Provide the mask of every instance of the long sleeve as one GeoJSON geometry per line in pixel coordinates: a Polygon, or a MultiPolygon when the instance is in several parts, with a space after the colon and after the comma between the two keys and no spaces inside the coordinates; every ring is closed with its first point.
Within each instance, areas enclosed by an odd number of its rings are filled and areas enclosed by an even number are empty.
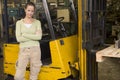
{"type": "Polygon", "coordinates": [[[34,40],[41,40],[42,36],[42,32],[41,25],[40,21],[37,21],[37,29],[35,34],[30,34],[26,33],[22,34],[23,37],[34,40]],[[36,33],[37,33],[37,34],[36,35],[36,33]]]}
{"type": "Polygon", "coordinates": [[[16,38],[18,42],[23,42],[31,40],[30,39],[23,37],[21,31],[21,27],[20,29],[21,25],[20,27],[20,21],[17,21],[16,26],[16,38]]]}

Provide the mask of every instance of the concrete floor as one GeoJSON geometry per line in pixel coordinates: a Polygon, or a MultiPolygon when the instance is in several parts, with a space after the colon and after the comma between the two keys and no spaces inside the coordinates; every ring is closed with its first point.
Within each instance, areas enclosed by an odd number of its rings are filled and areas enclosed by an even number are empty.
{"type": "MultiPolygon", "coordinates": [[[[107,58],[103,61],[105,62],[98,63],[98,77],[99,79],[97,80],[120,80],[120,57],[119,59],[117,58],[107,58]]],[[[3,73],[3,58],[0,58],[0,80],[6,80],[4,79],[5,75],[3,73]]]]}
{"type": "Polygon", "coordinates": [[[120,58],[105,58],[105,60],[103,62],[99,63],[98,64],[98,74],[99,80],[120,80],[120,58]]]}

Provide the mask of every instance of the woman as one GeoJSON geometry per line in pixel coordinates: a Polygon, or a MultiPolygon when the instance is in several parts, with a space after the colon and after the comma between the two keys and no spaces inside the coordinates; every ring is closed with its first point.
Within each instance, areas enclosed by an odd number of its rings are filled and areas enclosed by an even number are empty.
{"type": "Polygon", "coordinates": [[[25,18],[18,21],[17,20],[16,27],[16,38],[19,43],[20,43],[19,45],[20,49],[18,59],[16,66],[16,72],[14,78],[16,80],[24,80],[24,79],[26,68],[29,62],[30,62],[30,80],[37,80],[37,77],[39,73],[41,65],[42,65],[41,60],[41,53],[39,41],[41,39],[42,35],[41,25],[40,21],[37,20],[33,18],[33,15],[35,11],[35,4],[31,2],[28,2],[25,6],[25,18]]]}

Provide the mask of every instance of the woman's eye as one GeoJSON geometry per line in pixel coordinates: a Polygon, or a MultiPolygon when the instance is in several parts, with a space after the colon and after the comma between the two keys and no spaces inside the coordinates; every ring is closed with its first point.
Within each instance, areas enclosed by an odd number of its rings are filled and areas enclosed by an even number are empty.
{"type": "Polygon", "coordinates": [[[35,12],[32,10],[28,10],[28,12],[35,12]]]}
{"type": "Polygon", "coordinates": [[[28,11],[30,11],[29,9],[28,11]]]}

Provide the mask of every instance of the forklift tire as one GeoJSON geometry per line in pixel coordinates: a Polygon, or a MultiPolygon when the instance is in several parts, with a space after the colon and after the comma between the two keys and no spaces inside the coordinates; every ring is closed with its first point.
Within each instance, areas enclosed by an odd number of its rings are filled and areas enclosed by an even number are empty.
{"type": "Polygon", "coordinates": [[[4,80],[14,80],[14,77],[12,75],[8,75],[6,79],[4,80]]]}
{"type": "Polygon", "coordinates": [[[64,78],[66,79],[62,79],[65,80],[74,80],[70,78],[64,78]]]}
{"type": "Polygon", "coordinates": [[[67,79],[62,79],[65,80],[80,80],[77,78],[65,78],[67,79]]]}
{"type": "Polygon", "coordinates": [[[63,80],[73,80],[69,78],[65,79],[63,80]]]}

